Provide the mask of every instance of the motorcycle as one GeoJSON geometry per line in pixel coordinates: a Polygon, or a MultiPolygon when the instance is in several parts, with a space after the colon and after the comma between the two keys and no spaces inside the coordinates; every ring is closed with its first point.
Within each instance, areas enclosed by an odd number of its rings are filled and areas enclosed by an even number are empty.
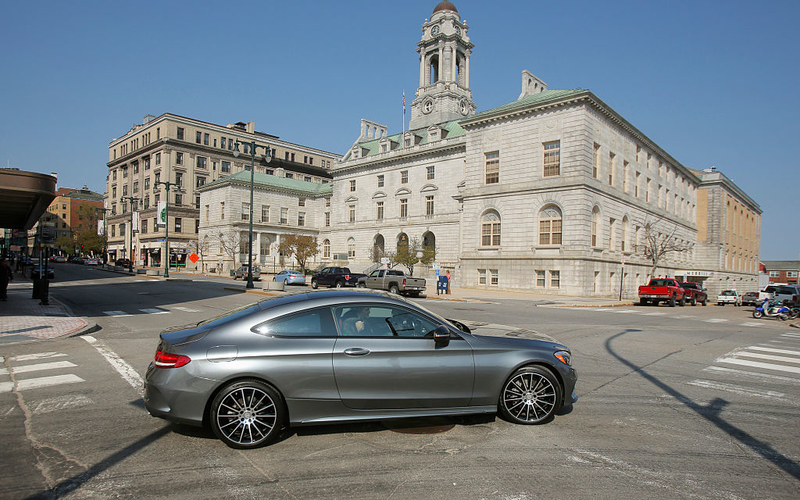
{"type": "Polygon", "coordinates": [[[794,317],[792,309],[776,301],[771,301],[767,299],[760,305],[755,308],[752,314],[754,319],[759,319],[763,317],[775,317],[783,321],[794,317]]]}

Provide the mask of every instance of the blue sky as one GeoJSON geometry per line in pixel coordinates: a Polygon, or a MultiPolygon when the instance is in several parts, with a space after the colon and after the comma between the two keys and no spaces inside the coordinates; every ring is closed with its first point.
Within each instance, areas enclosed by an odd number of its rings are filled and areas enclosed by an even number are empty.
{"type": "MultiPolygon", "coordinates": [[[[0,165],[40,172],[58,172],[60,185],[104,191],[108,142],[142,121],[143,115],[169,112],[221,124],[255,120],[256,129],[289,141],[343,154],[358,136],[361,117],[388,125],[390,133],[399,132],[402,117],[401,98],[404,88],[409,104],[419,81],[416,48],[422,24],[439,0],[370,1],[212,2],[139,1],[134,3],[48,0],[37,2],[5,2],[0,22],[2,118],[0,122],[0,165]]],[[[547,82],[550,88],[588,88],[683,164],[700,170],[714,165],[742,187],[762,208],[762,259],[798,259],[800,244],[796,210],[800,180],[797,155],[800,65],[796,35],[800,1],[766,1],[759,2],[702,0],[657,2],[620,0],[553,2],[454,0],[475,46],[470,66],[471,88],[479,112],[515,100],[520,90],[520,72],[526,68],[547,82]]]]}

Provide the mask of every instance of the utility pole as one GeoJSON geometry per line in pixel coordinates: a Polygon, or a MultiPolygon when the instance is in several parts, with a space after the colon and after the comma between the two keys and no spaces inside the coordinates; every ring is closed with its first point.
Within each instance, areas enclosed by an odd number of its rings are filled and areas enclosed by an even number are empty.
{"type": "MultiPolygon", "coordinates": [[[[164,185],[166,193],[164,223],[165,221],[165,255],[161,257],[165,260],[165,266],[164,277],[169,278],[169,260],[170,256],[169,241],[169,218],[168,214],[169,200],[169,194],[172,187],[180,188],[179,183],[167,181],[156,181],[154,184],[153,191],[156,192],[159,185],[164,185]]],[[[158,213],[158,218],[160,218],[162,214],[158,213]]]]}

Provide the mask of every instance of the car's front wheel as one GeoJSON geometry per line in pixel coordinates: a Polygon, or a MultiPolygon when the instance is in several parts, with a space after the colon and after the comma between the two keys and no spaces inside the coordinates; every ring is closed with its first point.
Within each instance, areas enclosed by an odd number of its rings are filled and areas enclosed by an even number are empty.
{"type": "Polygon", "coordinates": [[[313,289],[317,289],[318,288],[318,284],[317,280],[312,280],[311,282],[311,286],[313,289]]]}
{"type": "Polygon", "coordinates": [[[243,380],[229,385],[217,394],[212,403],[210,410],[209,420],[216,436],[230,447],[240,449],[256,448],[274,441],[282,428],[286,414],[281,397],[275,389],[257,380],[243,380]]]}
{"type": "Polygon", "coordinates": [[[501,415],[513,423],[529,425],[545,423],[550,420],[562,404],[562,390],[559,383],[550,371],[544,368],[536,366],[519,368],[508,380],[504,386],[500,396],[499,407],[501,415]]]}

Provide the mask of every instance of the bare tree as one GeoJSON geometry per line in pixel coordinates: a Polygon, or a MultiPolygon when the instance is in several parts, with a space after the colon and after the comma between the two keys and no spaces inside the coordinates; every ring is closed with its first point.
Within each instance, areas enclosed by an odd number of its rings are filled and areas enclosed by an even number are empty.
{"type": "Polygon", "coordinates": [[[659,217],[653,220],[645,218],[641,226],[644,230],[643,243],[634,245],[636,252],[641,255],[650,262],[652,266],[649,272],[650,277],[655,276],[655,272],[660,263],[672,254],[682,253],[688,251],[693,247],[692,243],[686,241],[682,241],[675,236],[678,229],[677,223],[670,223],[659,217]]]}
{"type": "Polygon", "coordinates": [[[236,268],[236,257],[241,249],[241,234],[238,230],[231,229],[221,230],[215,235],[218,239],[221,252],[223,253],[231,259],[233,268],[236,268]]]}
{"type": "Polygon", "coordinates": [[[211,238],[211,234],[205,232],[201,237],[199,234],[197,240],[190,242],[189,246],[200,258],[200,266],[201,272],[205,272],[205,267],[204,260],[207,255],[208,257],[209,251],[211,238]]]}

